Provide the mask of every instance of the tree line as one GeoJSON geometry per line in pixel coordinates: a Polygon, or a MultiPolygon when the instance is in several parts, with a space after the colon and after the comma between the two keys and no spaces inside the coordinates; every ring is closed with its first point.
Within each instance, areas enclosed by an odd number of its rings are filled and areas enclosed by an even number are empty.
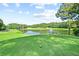
{"type": "Polygon", "coordinates": [[[36,28],[67,28],[68,26],[67,22],[51,22],[49,23],[44,23],[38,24],[30,25],[27,27],[36,28]]]}

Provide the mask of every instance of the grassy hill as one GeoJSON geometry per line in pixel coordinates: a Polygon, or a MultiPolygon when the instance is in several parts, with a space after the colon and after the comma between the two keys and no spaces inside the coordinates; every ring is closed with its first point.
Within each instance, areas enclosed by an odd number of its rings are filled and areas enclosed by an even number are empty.
{"type": "Polygon", "coordinates": [[[37,55],[44,56],[48,55],[47,56],[51,55],[49,56],[56,55],[69,55],[67,56],[72,55],[79,55],[79,37],[64,35],[41,35],[29,36],[25,35],[20,32],[16,31],[17,32],[11,32],[13,31],[6,33],[0,33],[0,55],[11,56],[9,55],[15,56],[13,55],[18,56],[22,55],[20,56],[24,55],[22,56],[27,55],[31,55],[29,56],[33,55],[31,56],[37,55]]]}

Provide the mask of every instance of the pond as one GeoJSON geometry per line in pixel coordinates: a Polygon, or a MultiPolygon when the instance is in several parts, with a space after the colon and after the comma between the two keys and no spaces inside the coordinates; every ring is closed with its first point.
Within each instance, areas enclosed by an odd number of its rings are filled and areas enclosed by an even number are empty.
{"type": "Polygon", "coordinates": [[[53,34],[55,32],[52,30],[28,30],[24,32],[24,34],[31,35],[38,35],[49,34],[53,34]]]}
{"type": "Polygon", "coordinates": [[[36,32],[29,30],[25,32],[25,34],[30,35],[40,35],[40,32],[36,32]]]}
{"type": "Polygon", "coordinates": [[[68,34],[68,31],[66,30],[27,30],[23,31],[25,33],[23,34],[30,35],[52,35],[50,34],[54,35],[58,35],[56,34],[61,35],[68,34]]]}

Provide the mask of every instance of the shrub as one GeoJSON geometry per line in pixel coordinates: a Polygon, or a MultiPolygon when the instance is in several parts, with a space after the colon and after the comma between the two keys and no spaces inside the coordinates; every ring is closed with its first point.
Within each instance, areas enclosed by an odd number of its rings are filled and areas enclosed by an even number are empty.
{"type": "Polygon", "coordinates": [[[79,28],[74,28],[73,31],[74,35],[79,36],[79,28]]]}
{"type": "Polygon", "coordinates": [[[0,31],[2,29],[3,23],[2,19],[0,19],[0,31]]]}
{"type": "Polygon", "coordinates": [[[5,24],[4,24],[2,19],[0,19],[0,31],[6,30],[6,28],[5,24]]]}

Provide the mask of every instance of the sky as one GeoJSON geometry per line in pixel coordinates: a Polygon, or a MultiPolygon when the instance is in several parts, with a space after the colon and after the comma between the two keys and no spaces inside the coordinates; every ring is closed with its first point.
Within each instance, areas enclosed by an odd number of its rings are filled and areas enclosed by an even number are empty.
{"type": "Polygon", "coordinates": [[[54,15],[56,14],[58,9],[59,9],[60,4],[58,3],[45,4],[41,3],[0,3],[0,18],[3,20],[4,24],[16,23],[23,24],[31,25],[34,24],[46,23],[53,22],[61,22],[61,19],[58,18],[54,15]]]}

